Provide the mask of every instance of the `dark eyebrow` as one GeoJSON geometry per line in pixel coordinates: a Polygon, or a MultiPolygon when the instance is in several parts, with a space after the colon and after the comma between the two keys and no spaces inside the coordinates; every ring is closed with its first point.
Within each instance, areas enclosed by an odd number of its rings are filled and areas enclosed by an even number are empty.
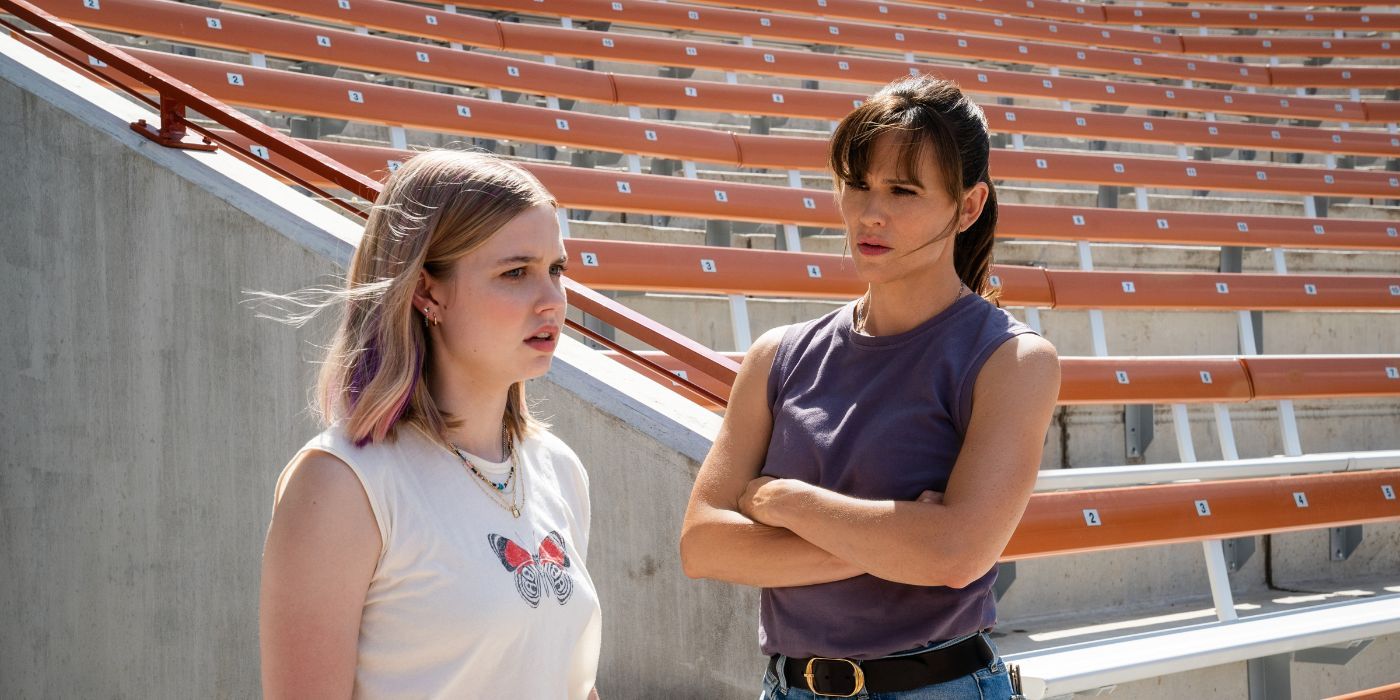
{"type": "Polygon", "coordinates": [[[894,179],[885,179],[884,184],[901,185],[913,185],[919,187],[923,187],[920,181],[916,179],[892,178],[894,179]]]}
{"type": "MultiPolygon", "coordinates": [[[[502,266],[517,264],[533,264],[540,261],[540,257],[527,255],[517,255],[500,259],[496,264],[502,266]]],[[[567,262],[567,256],[560,256],[553,264],[563,264],[567,262]]]]}

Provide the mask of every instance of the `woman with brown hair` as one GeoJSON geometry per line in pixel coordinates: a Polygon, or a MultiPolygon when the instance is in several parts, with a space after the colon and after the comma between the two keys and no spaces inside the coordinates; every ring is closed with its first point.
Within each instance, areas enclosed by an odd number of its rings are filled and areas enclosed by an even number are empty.
{"type": "Polygon", "coordinates": [[[985,116],[951,83],[925,76],[891,83],[841,121],[831,141],[830,163],[856,271],[869,288],[860,299],[816,320],[772,330],[755,342],[742,364],[720,432],[696,479],[679,546],[687,574],[761,587],[760,644],[770,660],[764,680],[764,700],[798,700],[831,695],[883,700],[1011,697],[1011,683],[987,633],[995,622],[995,564],[1029,500],[1060,381],[1054,346],[997,306],[989,275],[996,216],[995,191],[987,171],[989,147],[985,116]]]}
{"type": "Polygon", "coordinates": [[[575,454],[529,414],[522,382],[548,372],[567,308],[560,278],[566,262],[553,199],[532,175],[487,154],[440,151],[417,155],[392,174],[376,203],[351,264],[347,288],[333,295],[345,311],[321,372],[318,403],[328,428],[298,452],[280,476],[263,562],[260,613],[263,687],[267,698],[347,697],[462,698],[593,698],[600,639],[600,607],[585,562],[590,521],[587,476],[575,454]]]}

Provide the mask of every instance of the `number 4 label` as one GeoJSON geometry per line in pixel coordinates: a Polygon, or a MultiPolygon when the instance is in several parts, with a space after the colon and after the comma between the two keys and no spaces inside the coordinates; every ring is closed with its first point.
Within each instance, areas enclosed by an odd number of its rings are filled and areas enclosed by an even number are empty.
{"type": "Polygon", "coordinates": [[[1305,492],[1293,492],[1293,498],[1296,506],[1300,508],[1307,508],[1309,505],[1305,492]]]}

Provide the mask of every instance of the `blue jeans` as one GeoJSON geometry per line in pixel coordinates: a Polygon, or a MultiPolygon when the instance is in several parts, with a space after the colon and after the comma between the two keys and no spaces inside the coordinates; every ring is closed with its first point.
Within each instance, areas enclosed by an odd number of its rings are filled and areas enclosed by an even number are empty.
{"type": "MultiPolygon", "coordinates": [[[[1009,673],[998,655],[990,665],[960,678],[911,690],[882,693],[874,693],[864,690],[854,696],[855,700],[1008,700],[1012,695],[1009,673]]],[[[781,678],[771,670],[766,672],[763,681],[763,690],[759,700],[821,700],[828,697],[815,694],[805,689],[805,682],[802,678],[792,679],[781,678]],[[788,684],[794,681],[798,688],[788,684]]],[[[895,655],[900,656],[923,652],[961,641],[964,637],[895,655]]],[[[777,674],[781,674],[782,663],[778,663],[777,674]]]]}

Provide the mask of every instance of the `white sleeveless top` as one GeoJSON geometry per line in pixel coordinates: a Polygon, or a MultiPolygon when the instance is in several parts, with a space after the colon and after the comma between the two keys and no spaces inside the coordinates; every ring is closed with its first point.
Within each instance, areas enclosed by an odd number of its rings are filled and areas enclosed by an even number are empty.
{"type": "MultiPolygon", "coordinates": [[[[349,464],[364,487],[384,544],[366,596],[360,629],[354,698],[514,698],[584,700],[595,683],[601,639],[601,614],[597,594],[585,564],[591,515],[586,474],[577,456],[561,441],[543,430],[534,431],[516,446],[526,503],[518,519],[487,495],[459,459],[414,427],[400,429],[396,442],[355,447],[336,426],[309,441],[302,451],[321,450],[349,464]]],[[[492,481],[505,481],[510,464],[471,460],[492,481]]],[[[276,489],[280,498],[288,474],[284,471],[276,489]]]]}

